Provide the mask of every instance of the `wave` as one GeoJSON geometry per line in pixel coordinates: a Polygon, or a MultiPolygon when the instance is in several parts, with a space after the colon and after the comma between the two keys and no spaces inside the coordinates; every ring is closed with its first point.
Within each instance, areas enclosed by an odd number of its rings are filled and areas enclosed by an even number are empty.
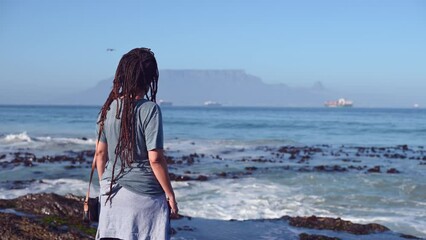
{"type": "Polygon", "coordinates": [[[30,136],[24,130],[24,132],[17,134],[9,134],[2,138],[0,141],[7,143],[24,142],[31,142],[32,140],[30,136]]]}
{"type": "MultiPolygon", "coordinates": [[[[70,193],[79,196],[84,196],[86,193],[88,185],[88,181],[82,181],[84,180],[63,178],[61,179],[40,179],[42,180],[28,182],[23,188],[9,187],[0,187],[0,199],[11,199],[28,194],[43,193],[54,193],[58,194],[63,195],[70,193]]],[[[95,196],[99,192],[99,188],[97,184],[93,184],[91,192],[91,196],[95,196]]]]}
{"type": "Polygon", "coordinates": [[[50,143],[71,144],[91,145],[95,145],[95,140],[90,138],[77,138],[55,137],[47,136],[37,137],[33,137],[29,135],[25,130],[24,132],[15,134],[8,134],[0,138],[0,143],[5,144],[27,143],[39,142],[40,143],[50,143]]]}
{"type": "Polygon", "coordinates": [[[66,143],[81,144],[94,145],[95,143],[95,139],[87,138],[54,138],[47,136],[49,137],[36,137],[35,139],[38,141],[47,142],[51,142],[66,143]]]}

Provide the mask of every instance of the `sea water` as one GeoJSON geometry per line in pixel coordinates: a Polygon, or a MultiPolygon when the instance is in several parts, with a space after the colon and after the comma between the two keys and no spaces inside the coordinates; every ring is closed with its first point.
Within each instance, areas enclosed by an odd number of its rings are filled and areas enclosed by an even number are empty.
{"type": "MultiPolygon", "coordinates": [[[[208,181],[173,182],[182,214],[207,219],[264,219],[277,218],[284,215],[297,216],[307,216],[312,215],[338,217],[360,223],[376,222],[385,225],[394,231],[426,237],[426,166],[423,161],[409,160],[409,155],[425,157],[426,109],[309,108],[193,107],[162,107],[166,153],[176,158],[194,153],[203,154],[193,165],[170,165],[170,171],[179,174],[189,173],[208,176],[208,181]],[[328,154],[314,154],[309,164],[290,161],[289,156],[277,157],[276,153],[281,146],[318,147],[328,154]],[[331,165],[348,166],[335,152],[345,152],[353,165],[366,166],[365,170],[340,172],[299,171],[307,166],[331,165]],[[401,145],[408,145],[407,159],[356,156],[357,148],[385,147],[387,152],[401,152],[401,145]],[[218,173],[244,172],[246,167],[256,167],[257,171],[236,177],[217,177],[218,173]],[[381,173],[368,173],[367,169],[378,165],[383,169],[381,173]],[[386,169],[395,168],[401,173],[387,174],[386,169]],[[260,163],[252,160],[257,158],[270,161],[260,163]]],[[[0,155],[6,154],[2,161],[12,161],[14,152],[31,152],[38,156],[67,154],[71,151],[93,150],[95,141],[95,126],[100,107],[62,106],[0,106],[0,155]]],[[[44,192],[69,193],[85,195],[89,172],[87,168],[66,168],[67,163],[51,163],[31,167],[19,166],[0,169],[0,198],[12,198],[29,193],[44,192]],[[21,180],[21,187],[10,186],[21,180]]]]}

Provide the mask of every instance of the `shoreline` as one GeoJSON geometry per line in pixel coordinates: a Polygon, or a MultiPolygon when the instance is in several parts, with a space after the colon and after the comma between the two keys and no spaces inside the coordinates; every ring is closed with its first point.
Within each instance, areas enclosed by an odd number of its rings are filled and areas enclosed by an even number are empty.
{"type": "MultiPolygon", "coordinates": [[[[221,239],[255,237],[260,237],[270,234],[266,228],[279,227],[279,231],[275,236],[284,239],[367,239],[371,237],[378,237],[378,239],[421,239],[415,236],[393,232],[383,225],[373,223],[365,224],[359,224],[337,218],[311,216],[307,217],[298,217],[284,216],[278,219],[264,219],[239,221],[235,220],[213,220],[183,216],[178,219],[172,219],[172,239],[221,239]]],[[[0,224],[3,228],[2,236],[9,239],[20,238],[30,238],[49,239],[56,238],[79,239],[93,239],[96,229],[96,224],[87,224],[82,222],[82,201],[84,197],[69,194],[64,196],[53,194],[40,193],[24,195],[18,198],[8,200],[0,199],[0,224]]]]}

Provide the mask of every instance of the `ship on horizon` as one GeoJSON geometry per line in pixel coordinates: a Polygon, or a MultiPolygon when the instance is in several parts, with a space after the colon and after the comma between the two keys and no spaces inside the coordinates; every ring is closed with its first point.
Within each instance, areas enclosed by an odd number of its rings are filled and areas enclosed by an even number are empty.
{"type": "Polygon", "coordinates": [[[353,107],[353,101],[347,100],[343,98],[341,98],[335,101],[328,101],[324,103],[324,106],[327,107],[353,107]]]}
{"type": "Polygon", "coordinates": [[[159,100],[158,104],[161,106],[167,106],[165,107],[172,106],[173,106],[173,103],[169,101],[167,101],[160,99],[162,100],[159,100]]]}
{"type": "Polygon", "coordinates": [[[219,103],[214,101],[205,101],[204,104],[204,106],[211,107],[220,107],[223,105],[219,103]]]}

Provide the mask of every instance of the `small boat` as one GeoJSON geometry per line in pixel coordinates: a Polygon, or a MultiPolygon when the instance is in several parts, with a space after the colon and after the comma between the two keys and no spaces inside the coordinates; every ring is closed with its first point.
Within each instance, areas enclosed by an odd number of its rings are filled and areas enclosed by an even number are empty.
{"type": "Polygon", "coordinates": [[[204,101],[204,106],[211,107],[220,107],[223,105],[217,102],[211,101],[206,101],[205,103],[204,101]]]}
{"type": "Polygon", "coordinates": [[[353,107],[353,101],[350,101],[343,98],[341,98],[335,101],[328,101],[324,103],[324,106],[327,107],[353,107]]]}

